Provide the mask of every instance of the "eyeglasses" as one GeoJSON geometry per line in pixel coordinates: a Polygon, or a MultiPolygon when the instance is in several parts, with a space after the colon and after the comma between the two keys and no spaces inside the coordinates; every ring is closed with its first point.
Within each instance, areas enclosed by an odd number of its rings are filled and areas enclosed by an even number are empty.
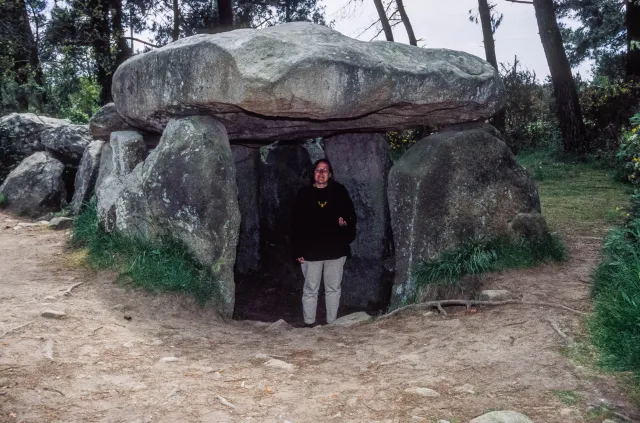
{"type": "Polygon", "coordinates": [[[328,174],[329,172],[329,170],[327,169],[317,169],[316,168],[315,173],[324,174],[328,174]]]}

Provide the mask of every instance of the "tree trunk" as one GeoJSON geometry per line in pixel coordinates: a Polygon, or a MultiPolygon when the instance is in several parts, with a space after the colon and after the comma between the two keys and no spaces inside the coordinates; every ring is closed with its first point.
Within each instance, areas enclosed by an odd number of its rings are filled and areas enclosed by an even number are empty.
{"type": "Polygon", "coordinates": [[[494,38],[493,37],[493,30],[491,20],[491,11],[489,5],[488,0],[478,0],[479,10],[479,14],[481,22],[486,59],[494,68],[498,69],[494,38]]]}
{"type": "Polygon", "coordinates": [[[373,0],[383,28],[387,41],[394,41],[392,30],[383,5],[381,0],[373,0]]]}
{"type": "Polygon", "coordinates": [[[396,0],[396,4],[402,20],[407,32],[409,40],[410,45],[417,46],[417,41],[412,27],[410,21],[403,4],[403,0],[396,0]]]}
{"type": "Polygon", "coordinates": [[[7,3],[9,13],[7,25],[14,24],[15,32],[14,38],[16,42],[13,58],[13,70],[15,73],[15,80],[19,85],[24,86],[18,94],[16,99],[19,111],[27,111],[29,106],[29,95],[30,91],[26,86],[34,71],[36,76],[40,66],[38,54],[30,24],[25,0],[18,0],[7,3]]]}
{"type": "Polygon", "coordinates": [[[179,29],[180,19],[179,4],[178,0],[172,0],[173,16],[172,39],[173,41],[177,41],[179,39],[179,35],[180,31],[179,29]]]}
{"type": "Polygon", "coordinates": [[[217,30],[217,32],[222,32],[229,31],[233,29],[233,17],[232,0],[218,0],[218,11],[220,26],[217,30]]]}
{"type": "Polygon", "coordinates": [[[127,44],[127,38],[125,37],[125,33],[123,25],[123,9],[122,0],[111,0],[111,19],[113,31],[113,36],[116,40],[116,48],[117,48],[115,60],[115,65],[113,71],[121,64],[131,56],[131,52],[127,44]]]}
{"type": "Polygon", "coordinates": [[[584,154],[587,149],[586,133],[583,121],[577,92],[559,29],[552,0],[533,0],[541,40],[545,53],[550,71],[556,102],[556,113],[558,118],[563,140],[564,152],[574,154],[584,154]]]}
{"type": "Polygon", "coordinates": [[[626,3],[626,8],[625,25],[627,29],[627,54],[626,75],[628,79],[636,80],[640,80],[640,2],[628,0],[626,3]]]}
{"type": "Polygon", "coordinates": [[[107,0],[90,0],[89,5],[89,9],[92,32],[91,37],[91,44],[96,65],[96,75],[97,81],[101,88],[99,100],[100,105],[104,105],[111,101],[111,87],[113,70],[112,67],[112,60],[110,48],[109,5],[107,0]]]}

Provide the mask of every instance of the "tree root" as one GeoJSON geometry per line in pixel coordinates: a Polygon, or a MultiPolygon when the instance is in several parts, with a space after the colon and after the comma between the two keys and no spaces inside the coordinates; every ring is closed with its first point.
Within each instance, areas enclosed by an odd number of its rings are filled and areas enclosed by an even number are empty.
{"type": "Polygon", "coordinates": [[[66,290],[65,291],[63,295],[65,296],[69,296],[71,295],[71,291],[75,288],[85,283],[87,281],[83,281],[78,283],[77,283],[73,285],[66,290]]]}
{"type": "Polygon", "coordinates": [[[460,305],[465,305],[468,311],[473,306],[479,306],[483,305],[490,306],[497,306],[514,304],[521,305],[541,306],[558,308],[577,314],[584,316],[588,314],[587,313],[567,307],[561,304],[542,302],[536,302],[516,300],[494,301],[481,301],[473,300],[454,299],[450,300],[431,301],[415,304],[408,305],[397,309],[379,317],[378,319],[383,319],[388,318],[406,311],[419,311],[434,307],[437,307],[440,312],[445,315],[448,314],[444,311],[443,306],[460,305]]]}

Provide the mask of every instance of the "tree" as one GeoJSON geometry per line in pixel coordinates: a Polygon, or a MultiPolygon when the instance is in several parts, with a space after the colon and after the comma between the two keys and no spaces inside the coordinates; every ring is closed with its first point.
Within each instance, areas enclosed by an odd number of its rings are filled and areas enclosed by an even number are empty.
{"type": "Polygon", "coordinates": [[[627,78],[633,80],[640,80],[640,0],[626,0],[626,9],[625,24],[627,31],[627,50],[626,73],[627,78]]]}
{"type": "Polygon", "coordinates": [[[478,0],[478,15],[479,15],[483,33],[483,40],[486,58],[486,59],[494,68],[498,69],[498,65],[495,48],[495,42],[493,36],[502,19],[502,15],[496,16],[492,14],[492,10],[495,8],[495,4],[489,4],[488,0],[478,0]]]}
{"type": "MultiPolygon", "coordinates": [[[[563,141],[563,148],[565,153],[574,154],[584,154],[587,149],[586,133],[578,96],[570,65],[566,54],[557,19],[553,0],[532,0],[538,25],[539,33],[549,68],[554,92],[557,116],[563,141]]],[[[526,1],[517,1],[521,3],[526,1]]]]}
{"type": "Polygon", "coordinates": [[[394,40],[393,33],[386,12],[385,8],[382,3],[382,0],[373,0],[378,14],[381,25],[385,34],[386,40],[393,42],[394,40]]]}
{"type": "Polygon", "coordinates": [[[396,2],[397,9],[401,17],[401,19],[405,27],[407,32],[410,45],[417,46],[417,41],[410,22],[409,18],[407,14],[402,0],[395,0],[396,2]]]}

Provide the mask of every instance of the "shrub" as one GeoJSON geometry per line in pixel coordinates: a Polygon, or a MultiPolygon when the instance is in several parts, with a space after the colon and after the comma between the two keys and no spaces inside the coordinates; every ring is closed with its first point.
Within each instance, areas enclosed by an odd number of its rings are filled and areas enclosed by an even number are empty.
{"type": "Polygon", "coordinates": [[[640,378],[640,219],[636,219],[625,228],[615,228],[608,235],[604,244],[604,260],[597,269],[593,288],[594,304],[594,313],[590,321],[592,341],[601,352],[601,361],[603,365],[615,370],[630,371],[640,378]]]}
{"type": "Polygon", "coordinates": [[[625,179],[633,184],[638,184],[640,180],[640,114],[635,114],[630,120],[632,128],[623,134],[623,140],[620,145],[618,151],[617,156],[622,174],[625,179]]]}
{"type": "Polygon", "coordinates": [[[116,232],[107,234],[100,228],[94,200],[85,207],[84,212],[77,217],[74,224],[71,242],[72,246],[87,248],[89,265],[96,268],[113,268],[120,272],[119,280],[128,279],[135,285],[152,292],[183,292],[193,295],[199,304],[203,304],[211,300],[220,300],[220,292],[218,279],[209,268],[199,264],[182,244],[171,239],[163,239],[156,243],[151,243],[145,240],[128,237],[116,232]]]}
{"type": "Polygon", "coordinates": [[[6,204],[6,199],[5,195],[0,193],[0,208],[4,208],[6,204]]]}

